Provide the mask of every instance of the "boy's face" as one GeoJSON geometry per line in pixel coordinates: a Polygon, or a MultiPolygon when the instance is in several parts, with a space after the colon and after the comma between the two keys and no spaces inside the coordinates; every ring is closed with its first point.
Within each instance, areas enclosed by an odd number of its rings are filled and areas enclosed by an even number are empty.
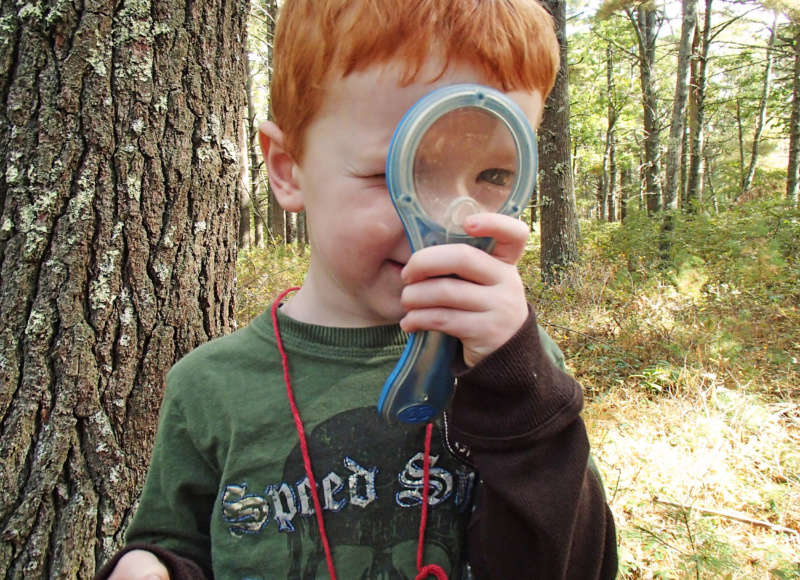
{"type": "MultiPolygon", "coordinates": [[[[372,67],[331,83],[322,108],[306,132],[304,160],[295,169],[299,195],[306,210],[312,251],[311,264],[302,290],[286,307],[288,315],[305,322],[333,326],[369,326],[397,322],[404,314],[400,301],[402,287],[401,272],[411,253],[402,225],[389,196],[384,175],[387,152],[394,129],[406,111],[421,97],[439,86],[468,82],[488,84],[481,74],[470,66],[451,64],[440,78],[426,83],[440,72],[440,65],[435,61],[421,71],[416,82],[401,87],[402,69],[392,64],[372,67]]],[[[534,127],[538,125],[542,112],[542,99],[538,92],[509,92],[509,96],[520,106],[534,127]]]]}

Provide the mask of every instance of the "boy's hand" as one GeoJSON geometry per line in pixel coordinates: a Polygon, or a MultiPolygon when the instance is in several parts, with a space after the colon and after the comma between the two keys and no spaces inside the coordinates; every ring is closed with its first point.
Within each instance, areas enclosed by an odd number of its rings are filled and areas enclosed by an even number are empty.
{"type": "Polygon", "coordinates": [[[120,559],[109,578],[109,580],[169,580],[169,573],[167,569],[157,557],[152,553],[145,550],[133,550],[123,555],[120,559]]]}
{"type": "Polygon", "coordinates": [[[496,213],[483,213],[469,216],[461,226],[467,233],[476,237],[491,237],[497,240],[492,255],[465,244],[449,244],[424,248],[413,254],[401,274],[405,285],[400,299],[407,313],[400,322],[402,329],[408,332],[429,330],[440,331],[460,339],[463,345],[464,361],[468,366],[473,366],[502,345],[517,332],[529,315],[524,287],[516,266],[524,250],[529,233],[528,227],[518,219],[496,213]]]}

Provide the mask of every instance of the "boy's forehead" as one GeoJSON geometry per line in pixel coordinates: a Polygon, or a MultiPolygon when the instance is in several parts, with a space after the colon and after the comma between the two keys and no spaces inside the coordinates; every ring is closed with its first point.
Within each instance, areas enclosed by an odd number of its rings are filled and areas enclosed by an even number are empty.
{"type": "MultiPolygon", "coordinates": [[[[412,82],[405,82],[408,67],[401,61],[395,60],[370,66],[363,70],[355,71],[345,76],[334,77],[328,81],[319,116],[349,118],[354,132],[378,130],[381,134],[371,135],[376,142],[371,144],[375,146],[387,145],[393,129],[408,109],[418,100],[431,91],[442,86],[459,83],[474,83],[492,85],[477,68],[462,62],[443,63],[442,59],[430,57],[419,71],[412,82]]],[[[511,91],[507,93],[523,110],[533,125],[537,126],[541,113],[542,100],[538,91],[511,91]]]]}

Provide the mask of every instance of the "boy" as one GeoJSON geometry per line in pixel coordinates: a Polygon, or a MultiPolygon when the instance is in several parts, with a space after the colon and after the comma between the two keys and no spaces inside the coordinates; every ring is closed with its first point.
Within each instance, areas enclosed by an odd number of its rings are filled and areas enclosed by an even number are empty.
{"type": "Polygon", "coordinates": [[[304,285],[270,315],[266,312],[243,330],[194,350],[171,370],[150,471],[125,551],[107,566],[111,578],[328,578],[421,578],[427,576],[458,578],[613,578],[616,572],[616,538],[599,479],[587,467],[589,447],[580,414],[581,388],[553,362],[548,340],[538,329],[516,267],[529,233],[523,222],[498,214],[476,214],[462,224],[467,233],[496,239],[492,255],[464,245],[444,245],[411,252],[387,192],[383,168],[391,133],[404,112],[419,98],[436,87],[465,81],[492,85],[512,97],[536,127],[558,67],[558,48],[549,15],[533,0],[354,0],[285,0],[277,30],[272,101],[275,123],[262,124],[260,139],[274,193],[286,211],[306,211],[313,252],[304,285]],[[382,385],[399,357],[409,331],[439,330],[459,338],[463,349],[453,367],[459,381],[451,407],[432,433],[423,426],[388,426],[374,409],[382,385]],[[298,440],[306,433],[310,455],[298,440]],[[310,476],[303,461],[313,462],[310,476]]]}

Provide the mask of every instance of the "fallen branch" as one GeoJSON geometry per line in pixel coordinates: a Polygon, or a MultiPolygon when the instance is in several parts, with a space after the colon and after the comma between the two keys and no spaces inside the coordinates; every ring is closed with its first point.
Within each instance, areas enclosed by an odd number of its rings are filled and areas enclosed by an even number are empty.
{"type": "Polygon", "coordinates": [[[653,497],[653,502],[659,504],[684,510],[688,512],[694,510],[705,515],[717,516],[746,523],[771,529],[773,531],[794,535],[800,537],[800,532],[794,529],[774,524],[763,520],[759,520],[751,518],[739,513],[726,510],[717,510],[699,507],[661,500],[657,497],[653,497]]]}

